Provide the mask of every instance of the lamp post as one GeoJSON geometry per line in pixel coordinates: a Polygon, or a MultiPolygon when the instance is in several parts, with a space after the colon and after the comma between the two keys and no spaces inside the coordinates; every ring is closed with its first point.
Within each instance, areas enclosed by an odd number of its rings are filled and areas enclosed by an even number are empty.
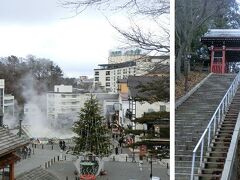
{"type": "Polygon", "coordinates": [[[3,127],[3,111],[1,107],[0,110],[0,127],[3,127]]]}
{"type": "Polygon", "coordinates": [[[150,180],[152,180],[152,155],[150,155],[151,159],[150,160],[150,180]]]}
{"type": "Polygon", "coordinates": [[[22,128],[23,114],[23,109],[19,114],[19,137],[21,137],[22,133],[22,128]]]}
{"type": "Polygon", "coordinates": [[[188,89],[188,78],[189,68],[191,56],[191,54],[188,54],[185,59],[184,68],[185,78],[185,82],[184,89],[186,93],[188,89]]]}

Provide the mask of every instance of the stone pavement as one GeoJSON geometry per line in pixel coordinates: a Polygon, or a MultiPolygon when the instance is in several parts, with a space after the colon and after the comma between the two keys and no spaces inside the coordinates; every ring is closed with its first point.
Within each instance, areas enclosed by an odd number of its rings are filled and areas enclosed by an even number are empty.
{"type": "MultiPolygon", "coordinates": [[[[39,149],[37,148],[35,149],[34,147],[34,154],[32,154],[30,158],[25,159],[21,159],[21,161],[16,163],[15,168],[15,174],[16,176],[26,171],[28,171],[32,169],[40,166],[45,167],[45,162],[51,161],[52,158],[53,160],[54,156],[56,161],[57,161],[57,156],[60,156],[60,151],[58,150],[39,149]]],[[[70,155],[66,155],[68,160],[70,157],[70,155]]],[[[63,154],[63,158],[65,156],[64,152],[63,154]]],[[[33,153],[33,150],[32,151],[33,153]]]]}
{"type": "MultiPolygon", "coordinates": [[[[132,179],[137,180],[146,180],[150,179],[150,164],[146,162],[145,161],[142,167],[142,169],[141,171],[138,163],[122,162],[114,162],[108,161],[110,162],[105,162],[105,170],[107,171],[107,175],[98,177],[97,180],[128,180],[132,179]]],[[[161,180],[166,180],[170,179],[168,173],[167,174],[168,170],[164,166],[156,165],[153,164],[153,176],[156,176],[161,178],[161,180]]]]}
{"type": "MultiPolygon", "coordinates": [[[[107,175],[97,177],[97,180],[128,180],[132,179],[137,180],[148,180],[150,177],[150,164],[146,162],[144,162],[142,169],[141,171],[138,163],[124,162],[116,162],[108,161],[104,163],[104,169],[106,170],[107,174],[107,175]]],[[[72,161],[62,161],[62,162],[58,162],[54,164],[49,168],[47,170],[55,175],[60,179],[58,180],[66,180],[68,177],[68,180],[75,180],[76,176],[75,177],[74,172],[76,169],[72,161]]],[[[167,180],[169,179],[169,175],[167,174],[168,170],[163,166],[153,164],[153,176],[156,176],[161,178],[161,180],[167,180]]]]}
{"type": "MultiPolygon", "coordinates": [[[[117,155],[113,154],[109,157],[104,159],[105,163],[104,164],[104,169],[107,173],[107,175],[97,177],[97,180],[128,180],[132,179],[137,180],[148,180],[150,176],[150,164],[145,160],[142,166],[142,171],[140,168],[139,163],[137,163],[139,159],[137,154],[135,155],[135,159],[137,162],[132,162],[132,152],[127,148],[123,148],[122,151],[119,148],[119,153],[124,153],[117,155]],[[128,162],[126,162],[126,155],[128,158],[128,162]],[[113,155],[115,160],[113,162],[113,155]]],[[[47,148],[47,147],[43,149],[39,147],[34,150],[34,155],[31,155],[31,158],[28,158],[17,163],[15,167],[15,172],[16,176],[24,172],[40,166],[44,167],[45,162],[49,161],[55,157],[56,159],[60,154],[60,152],[56,145],[53,151],[51,147],[47,148]]],[[[66,161],[62,161],[56,162],[46,169],[48,171],[52,173],[57,176],[61,180],[66,180],[66,177],[68,177],[68,180],[75,180],[76,178],[74,172],[76,168],[73,161],[74,157],[73,155],[63,153],[63,158],[66,154],[66,161]]],[[[165,166],[159,164],[159,163],[153,162],[153,176],[161,177],[161,180],[169,179],[168,173],[169,169],[165,166]]]]}

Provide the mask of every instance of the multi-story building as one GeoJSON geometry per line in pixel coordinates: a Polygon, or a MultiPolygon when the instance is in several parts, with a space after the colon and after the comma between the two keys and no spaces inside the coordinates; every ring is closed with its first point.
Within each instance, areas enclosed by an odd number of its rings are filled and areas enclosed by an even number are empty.
{"type": "Polygon", "coordinates": [[[144,55],[145,54],[142,54],[140,49],[135,49],[137,50],[128,50],[124,51],[122,50],[110,51],[108,59],[108,64],[114,64],[121,63],[125,62],[130,61],[141,59],[144,55]]]}
{"type": "Polygon", "coordinates": [[[94,87],[101,86],[107,91],[110,92],[117,92],[117,80],[120,79],[125,79],[130,75],[136,75],[136,62],[132,61],[129,61],[127,62],[115,64],[102,64],[98,65],[101,67],[98,69],[94,69],[94,87]]]}
{"type": "Polygon", "coordinates": [[[86,93],[84,93],[74,92],[72,86],[61,85],[57,85],[55,86],[54,87],[54,92],[49,92],[47,95],[47,117],[49,122],[51,122],[51,127],[68,128],[72,127],[73,122],[77,120],[79,111],[84,105],[85,101],[89,98],[90,94],[86,93]]]}
{"type": "Polygon", "coordinates": [[[112,92],[117,93],[117,81],[120,79],[127,79],[128,76],[138,76],[147,74],[150,71],[155,68],[155,65],[160,63],[163,64],[168,64],[169,62],[169,56],[148,56],[132,61],[128,61],[120,63],[110,64],[99,64],[99,68],[95,69],[94,70],[94,83],[93,85],[95,88],[99,86],[101,87],[108,92],[112,92]]]}

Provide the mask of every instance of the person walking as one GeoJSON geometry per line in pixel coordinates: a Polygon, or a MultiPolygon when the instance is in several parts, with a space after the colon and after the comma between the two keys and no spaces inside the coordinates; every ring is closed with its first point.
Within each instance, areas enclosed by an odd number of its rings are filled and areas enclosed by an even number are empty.
{"type": "Polygon", "coordinates": [[[64,151],[66,147],[65,142],[64,140],[62,143],[62,150],[64,151]]]}
{"type": "Polygon", "coordinates": [[[60,149],[62,149],[62,147],[63,143],[60,139],[59,144],[60,149]]]}
{"type": "Polygon", "coordinates": [[[28,158],[32,157],[31,156],[31,148],[29,146],[28,151],[28,158]]]}

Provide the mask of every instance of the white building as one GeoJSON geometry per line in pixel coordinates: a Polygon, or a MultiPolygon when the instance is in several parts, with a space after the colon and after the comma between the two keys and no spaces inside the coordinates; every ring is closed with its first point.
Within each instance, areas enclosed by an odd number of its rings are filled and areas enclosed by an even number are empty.
{"type": "Polygon", "coordinates": [[[138,95],[147,96],[145,95],[149,96],[149,94],[141,93],[137,87],[140,83],[146,84],[154,80],[159,80],[157,79],[162,77],[141,76],[131,76],[126,80],[120,80],[119,83],[119,103],[121,104],[121,108],[119,111],[119,121],[121,125],[125,127],[128,125],[135,126],[136,129],[143,129],[143,125],[141,124],[136,124],[136,126],[129,120],[131,119],[143,117],[144,113],[153,112],[165,111],[169,112],[170,110],[170,106],[169,102],[159,101],[160,102],[149,103],[146,101],[140,101],[134,100],[138,95]],[[131,118],[127,115],[130,111],[131,113],[131,118]]]}
{"type": "Polygon", "coordinates": [[[117,92],[117,80],[120,79],[124,79],[128,77],[130,75],[136,75],[136,62],[130,61],[129,62],[114,64],[102,64],[98,65],[101,67],[98,69],[94,69],[94,87],[100,86],[104,89],[109,92],[117,92]]]}
{"type": "Polygon", "coordinates": [[[132,61],[128,61],[120,63],[110,64],[99,64],[99,68],[98,69],[94,69],[94,83],[93,85],[95,88],[99,86],[101,87],[108,92],[112,92],[117,93],[118,87],[116,82],[120,79],[127,79],[129,75],[130,76],[139,76],[147,74],[149,70],[153,69],[155,67],[156,63],[168,64],[169,62],[169,57],[167,56],[156,56],[158,57],[152,56],[149,56],[142,58],[132,61]]]}
{"type": "Polygon", "coordinates": [[[91,96],[89,95],[91,94],[85,93],[74,92],[72,86],[58,85],[54,87],[54,92],[49,92],[47,95],[47,117],[49,122],[50,120],[52,128],[53,127],[65,128],[69,128],[72,127],[73,122],[77,120],[78,118],[78,114],[80,110],[84,105],[85,101],[91,96]]]}

